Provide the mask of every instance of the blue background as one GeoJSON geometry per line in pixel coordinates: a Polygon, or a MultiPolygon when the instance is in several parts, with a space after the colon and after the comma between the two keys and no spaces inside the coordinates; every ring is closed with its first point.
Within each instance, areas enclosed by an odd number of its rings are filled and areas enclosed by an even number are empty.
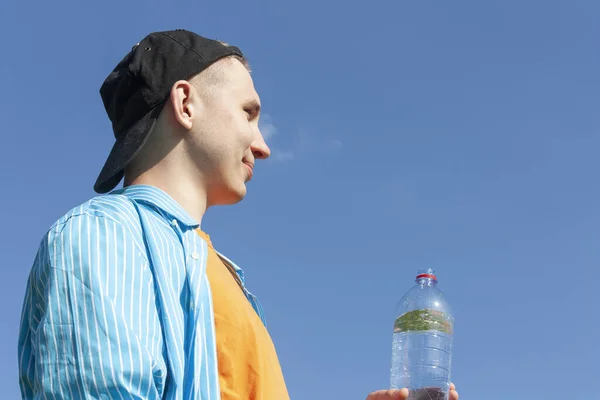
{"type": "Polygon", "coordinates": [[[2,324],[0,328],[0,383],[3,399],[18,399],[17,336],[25,284],[39,241],[52,221],[93,195],[92,185],[112,144],[112,131],[98,92],[103,79],[130,48],[150,31],[184,28],[240,46],[251,61],[256,86],[264,105],[263,127],[273,151],[272,159],[258,164],[246,199],[237,206],[209,210],[203,225],[217,247],[245,268],[249,287],[262,298],[292,399],[364,399],[368,392],[388,387],[393,311],[398,300],[412,284],[417,269],[431,267],[438,271],[439,283],[456,312],[453,376],[463,400],[600,398],[598,382],[599,338],[600,191],[598,187],[600,132],[600,53],[598,49],[600,4],[597,0],[314,1],[137,1],[59,2],[7,0],[0,6],[1,72],[0,120],[2,129],[1,200],[3,227],[0,231],[2,324]]]}

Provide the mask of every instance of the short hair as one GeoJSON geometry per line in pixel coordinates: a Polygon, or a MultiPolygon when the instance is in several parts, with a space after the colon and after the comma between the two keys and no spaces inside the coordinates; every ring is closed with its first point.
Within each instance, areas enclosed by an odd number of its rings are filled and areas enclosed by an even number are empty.
{"type": "Polygon", "coordinates": [[[208,68],[197,74],[189,78],[188,81],[197,89],[204,91],[218,90],[221,84],[227,80],[228,72],[227,68],[231,65],[232,62],[239,62],[251,73],[250,66],[246,58],[235,55],[231,55],[223,58],[210,65],[208,68]]]}
{"type": "MultiPolygon", "coordinates": [[[[251,72],[250,64],[249,63],[247,59],[243,56],[236,55],[232,55],[232,56],[225,57],[228,59],[236,59],[243,64],[246,69],[250,72],[251,72]]],[[[218,42],[227,47],[230,46],[228,43],[221,41],[218,42]]]]}

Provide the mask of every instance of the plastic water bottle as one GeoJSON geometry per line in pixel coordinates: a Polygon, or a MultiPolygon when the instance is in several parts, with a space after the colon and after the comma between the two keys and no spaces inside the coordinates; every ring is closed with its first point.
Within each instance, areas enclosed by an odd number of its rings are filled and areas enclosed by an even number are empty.
{"type": "Polygon", "coordinates": [[[416,285],[410,289],[400,301],[394,324],[393,333],[391,377],[390,387],[394,389],[408,388],[410,393],[409,400],[448,400],[450,381],[454,319],[451,310],[442,293],[438,288],[435,273],[432,269],[418,271],[416,278],[416,285]]]}

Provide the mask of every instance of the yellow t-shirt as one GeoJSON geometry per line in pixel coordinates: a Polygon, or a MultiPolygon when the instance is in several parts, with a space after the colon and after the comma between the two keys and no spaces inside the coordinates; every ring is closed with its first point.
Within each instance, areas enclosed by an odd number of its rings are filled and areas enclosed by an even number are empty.
{"type": "Polygon", "coordinates": [[[211,289],[215,321],[218,368],[222,400],[289,400],[289,397],[275,348],[268,332],[240,287],[236,279],[237,275],[223,262],[215,251],[208,235],[198,229],[199,235],[209,243],[207,266],[207,274],[211,289]]]}

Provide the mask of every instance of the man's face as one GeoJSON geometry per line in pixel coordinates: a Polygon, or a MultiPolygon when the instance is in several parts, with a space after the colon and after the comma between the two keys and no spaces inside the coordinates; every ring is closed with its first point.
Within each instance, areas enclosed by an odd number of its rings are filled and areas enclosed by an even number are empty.
{"type": "Polygon", "coordinates": [[[267,158],[271,153],[259,129],[260,99],[255,90],[251,76],[245,66],[237,60],[227,60],[224,68],[222,80],[208,88],[197,88],[199,105],[186,148],[188,154],[207,186],[208,206],[237,203],[246,195],[246,182],[251,179],[255,160],[267,158]]]}

